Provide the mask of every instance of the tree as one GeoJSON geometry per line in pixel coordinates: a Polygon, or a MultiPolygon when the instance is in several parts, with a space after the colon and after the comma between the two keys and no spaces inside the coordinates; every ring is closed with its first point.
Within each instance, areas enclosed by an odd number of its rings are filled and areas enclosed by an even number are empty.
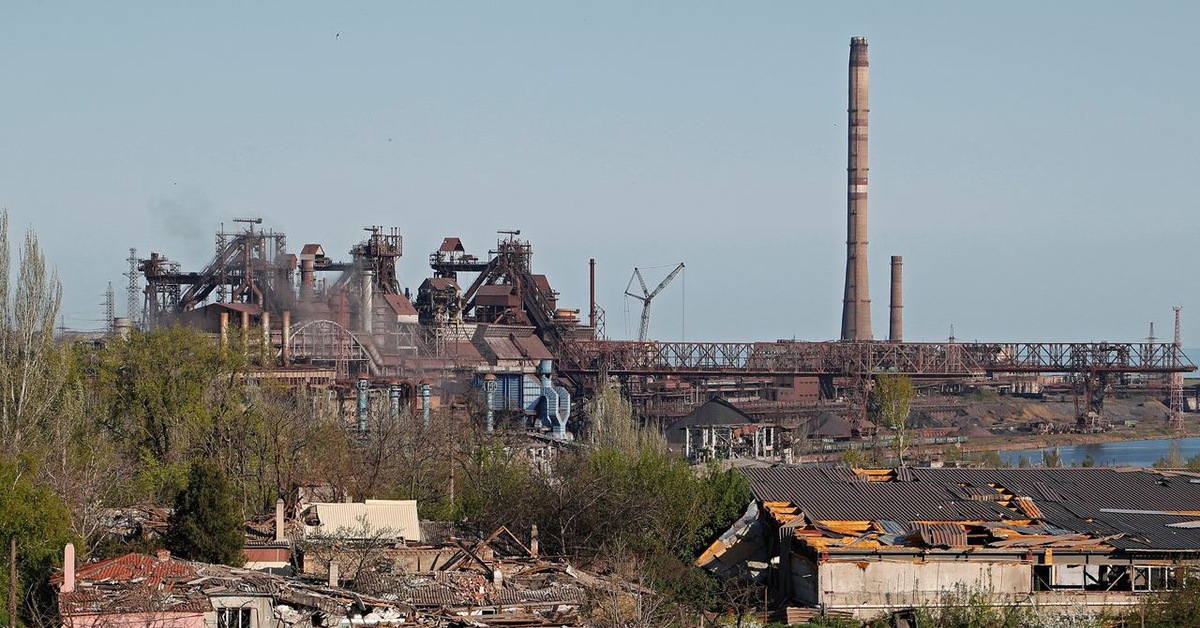
{"type": "Polygon", "coordinates": [[[183,486],[188,460],[197,456],[226,462],[233,457],[228,430],[222,431],[232,416],[243,416],[246,406],[237,372],[245,358],[235,348],[222,347],[198,330],[176,327],[148,332],[135,332],[126,340],[109,343],[96,357],[96,385],[107,413],[102,419],[109,432],[119,441],[140,470],[141,499],[167,500],[183,486]]]}
{"type": "MultiPolygon", "coordinates": [[[[7,592],[9,583],[8,554],[10,541],[15,539],[18,555],[17,565],[18,587],[24,604],[20,609],[23,621],[45,616],[52,606],[53,597],[48,585],[48,577],[59,564],[62,550],[66,543],[77,541],[71,530],[71,518],[66,506],[48,487],[33,480],[36,470],[26,464],[0,460],[0,540],[3,550],[1,559],[0,585],[7,592]]],[[[0,611],[0,620],[8,620],[6,609],[0,611]]],[[[16,625],[16,622],[6,621],[4,625],[16,625]]]]}
{"type": "Polygon", "coordinates": [[[174,512],[170,517],[165,537],[166,548],[182,558],[204,562],[240,566],[244,563],[243,547],[244,541],[243,519],[223,473],[217,465],[207,460],[197,460],[192,463],[187,486],[176,499],[174,512]]]}
{"type": "Polygon", "coordinates": [[[904,466],[903,457],[911,441],[907,426],[907,419],[911,409],[911,404],[916,393],[911,378],[904,374],[884,373],[876,376],[876,386],[873,392],[878,404],[878,418],[880,423],[894,432],[892,444],[897,466],[904,466]]]}
{"type": "Polygon", "coordinates": [[[1188,576],[1173,590],[1158,592],[1141,598],[1139,605],[1130,611],[1125,618],[1127,626],[1143,626],[1147,628],[1161,628],[1194,625],[1197,617],[1200,617],[1200,582],[1194,577],[1188,576]]]}

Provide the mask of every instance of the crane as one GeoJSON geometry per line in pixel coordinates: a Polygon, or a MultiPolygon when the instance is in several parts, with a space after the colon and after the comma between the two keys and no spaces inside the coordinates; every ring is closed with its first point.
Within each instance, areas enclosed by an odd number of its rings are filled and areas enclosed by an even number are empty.
{"type": "Polygon", "coordinates": [[[625,295],[642,301],[642,312],[638,340],[644,342],[647,338],[651,301],[686,267],[681,261],[651,292],[646,284],[639,269],[635,267],[632,276],[627,285],[625,295]],[[629,291],[635,278],[639,284],[642,294],[635,294],[629,291]]]}

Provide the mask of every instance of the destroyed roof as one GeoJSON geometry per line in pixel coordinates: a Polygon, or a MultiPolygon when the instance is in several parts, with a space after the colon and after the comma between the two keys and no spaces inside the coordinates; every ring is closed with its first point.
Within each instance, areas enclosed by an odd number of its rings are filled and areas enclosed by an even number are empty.
{"type": "Polygon", "coordinates": [[[780,523],[804,529],[817,545],[870,547],[913,544],[928,547],[979,545],[995,548],[1024,547],[1103,547],[1134,552],[1200,552],[1200,474],[1145,469],[1077,468],[990,469],[906,468],[899,470],[855,470],[847,468],[776,466],[741,469],[750,480],[754,495],[780,523]]]}
{"type": "Polygon", "coordinates": [[[421,288],[437,291],[447,291],[452,290],[458,292],[460,288],[457,282],[453,278],[439,277],[432,277],[424,280],[422,284],[421,288]]]}
{"type": "MultiPolygon", "coordinates": [[[[362,596],[343,589],[310,584],[276,575],[229,566],[188,561],[170,557],[165,552],[160,558],[134,553],[76,568],[75,591],[58,593],[59,608],[62,615],[121,615],[133,613],[202,613],[213,609],[212,598],[226,596],[250,596],[267,597],[295,608],[308,608],[307,616],[316,613],[328,616],[344,615],[353,604],[396,609],[395,602],[362,596]]],[[[61,572],[52,578],[53,583],[61,586],[65,576],[61,572]]]]}
{"type": "Polygon", "coordinates": [[[417,513],[417,504],[415,500],[366,500],[365,503],[314,503],[307,510],[305,520],[311,522],[310,534],[317,537],[334,537],[354,539],[374,538],[401,539],[412,541],[421,541],[421,529],[417,513]]]}

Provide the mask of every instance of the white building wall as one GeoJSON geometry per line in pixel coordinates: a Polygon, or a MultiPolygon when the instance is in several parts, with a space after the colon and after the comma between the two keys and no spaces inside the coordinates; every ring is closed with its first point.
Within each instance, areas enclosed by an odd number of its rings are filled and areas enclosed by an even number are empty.
{"type": "Polygon", "coordinates": [[[1032,573],[1031,564],[1016,563],[952,562],[905,560],[883,560],[854,562],[831,561],[820,564],[818,578],[820,601],[827,609],[852,612],[862,618],[870,618],[892,609],[936,605],[941,595],[961,587],[991,591],[998,600],[1026,598],[1031,591],[1032,573]]]}

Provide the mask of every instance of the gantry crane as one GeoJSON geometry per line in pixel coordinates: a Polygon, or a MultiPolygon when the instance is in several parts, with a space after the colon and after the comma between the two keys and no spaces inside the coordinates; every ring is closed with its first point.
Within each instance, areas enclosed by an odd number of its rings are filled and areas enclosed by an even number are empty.
{"type": "Polygon", "coordinates": [[[635,267],[633,274],[627,285],[625,295],[642,301],[642,309],[638,340],[642,342],[646,341],[649,323],[650,307],[652,300],[657,295],[684,269],[685,265],[681,262],[661,281],[652,292],[648,289],[639,269],[635,267]],[[642,291],[641,295],[630,293],[635,278],[639,284],[642,291]]]}

